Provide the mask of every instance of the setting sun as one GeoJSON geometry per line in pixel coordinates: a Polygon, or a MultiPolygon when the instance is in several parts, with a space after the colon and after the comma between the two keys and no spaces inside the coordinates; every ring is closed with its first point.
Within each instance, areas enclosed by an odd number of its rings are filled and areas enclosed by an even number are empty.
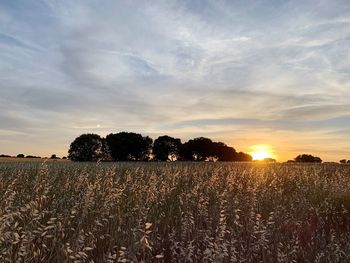
{"type": "Polygon", "coordinates": [[[252,148],[254,149],[251,153],[253,160],[263,160],[267,158],[272,158],[272,154],[271,154],[266,146],[263,146],[259,145],[257,146],[253,146],[252,148]]]}

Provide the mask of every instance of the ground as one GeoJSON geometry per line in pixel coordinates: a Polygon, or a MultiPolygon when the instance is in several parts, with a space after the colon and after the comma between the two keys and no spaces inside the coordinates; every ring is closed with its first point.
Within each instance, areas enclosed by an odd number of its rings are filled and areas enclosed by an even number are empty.
{"type": "Polygon", "coordinates": [[[266,164],[232,163],[113,163],[34,162],[0,163],[0,262],[149,262],[350,262],[350,256],[350,189],[350,165],[330,164],[266,164]]]}

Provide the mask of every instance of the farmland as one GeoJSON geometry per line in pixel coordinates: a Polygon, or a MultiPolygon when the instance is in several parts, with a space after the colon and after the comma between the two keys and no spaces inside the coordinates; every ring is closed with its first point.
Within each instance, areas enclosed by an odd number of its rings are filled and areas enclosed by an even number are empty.
{"type": "Polygon", "coordinates": [[[35,163],[40,162],[38,163],[49,162],[69,162],[66,160],[62,159],[58,159],[40,158],[25,158],[7,157],[0,157],[0,163],[11,163],[9,162],[16,163],[24,163],[22,162],[33,163],[33,162],[35,163]]]}
{"type": "Polygon", "coordinates": [[[214,262],[350,262],[350,165],[324,164],[260,164],[238,163],[156,163],[115,163],[31,162],[8,162],[0,164],[0,262],[214,262]]]}

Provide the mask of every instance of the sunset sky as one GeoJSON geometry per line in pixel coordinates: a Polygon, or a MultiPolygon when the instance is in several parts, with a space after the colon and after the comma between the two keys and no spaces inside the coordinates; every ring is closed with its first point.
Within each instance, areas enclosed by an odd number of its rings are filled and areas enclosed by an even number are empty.
{"type": "Polygon", "coordinates": [[[350,0],[304,0],[186,1],[75,0],[0,0],[0,153],[13,154],[21,153],[48,156],[54,153],[60,156],[66,155],[70,142],[80,134],[89,132],[105,135],[111,132],[128,131],[140,132],[153,138],[165,134],[178,137],[185,141],[190,138],[202,136],[225,142],[240,151],[251,152],[253,145],[266,145],[279,161],[291,159],[300,153],[314,154],[327,161],[337,161],[343,158],[350,159],[350,0]]]}

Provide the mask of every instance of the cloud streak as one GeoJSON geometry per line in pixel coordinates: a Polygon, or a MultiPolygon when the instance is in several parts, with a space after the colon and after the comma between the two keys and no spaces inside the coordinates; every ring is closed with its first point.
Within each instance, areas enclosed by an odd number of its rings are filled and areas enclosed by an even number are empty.
{"type": "Polygon", "coordinates": [[[149,3],[137,1],[97,1],[93,0],[63,1],[48,0],[34,1],[4,1],[0,6],[0,119],[0,151],[12,154],[23,151],[33,154],[49,155],[53,151],[64,156],[71,140],[82,132],[106,133],[123,130],[139,131],[154,137],[164,133],[176,135],[185,139],[195,135],[206,135],[238,145],[243,150],[248,150],[252,144],[270,144],[275,147],[281,160],[292,158],[297,151],[321,153],[330,160],[336,160],[342,155],[349,154],[350,143],[344,142],[350,124],[350,63],[350,3],[346,0],[302,1],[222,1],[166,1],[149,3]],[[338,155],[332,145],[338,145],[341,140],[343,144],[338,155]],[[294,136],[293,142],[286,141],[285,136],[294,136]]]}

